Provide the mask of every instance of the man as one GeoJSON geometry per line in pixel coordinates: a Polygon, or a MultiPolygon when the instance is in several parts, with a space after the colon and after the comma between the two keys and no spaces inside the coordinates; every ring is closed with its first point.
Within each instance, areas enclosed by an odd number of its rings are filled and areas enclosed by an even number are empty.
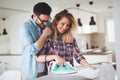
{"type": "MultiPolygon", "coordinates": [[[[20,33],[22,49],[22,74],[26,80],[35,80],[37,76],[37,73],[39,73],[39,77],[40,76],[44,75],[44,63],[37,63],[35,59],[36,55],[37,54],[38,54],[40,50],[43,46],[46,39],[52,32],[50,28],[51,25],[50,20],[51,19],[50,16],[52,10],[50,6],[46,3],[44,2],[40,2],[36,4],[33,9],[33,13],[30,19],[29,19],[21,26],[20,33]]],[[[71,42],[73,39],[74,38],[69,35],[68,36],[64,41],[67,42],[71,42]]]]}

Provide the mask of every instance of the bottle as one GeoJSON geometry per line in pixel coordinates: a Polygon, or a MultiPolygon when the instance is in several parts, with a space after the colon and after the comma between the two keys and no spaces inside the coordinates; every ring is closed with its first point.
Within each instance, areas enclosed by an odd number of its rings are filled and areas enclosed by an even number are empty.
{"type": "Polygon", "coordinates": [[[86,49],[89,49],[89,46],[87,41],[86,44],[86,49]]]}

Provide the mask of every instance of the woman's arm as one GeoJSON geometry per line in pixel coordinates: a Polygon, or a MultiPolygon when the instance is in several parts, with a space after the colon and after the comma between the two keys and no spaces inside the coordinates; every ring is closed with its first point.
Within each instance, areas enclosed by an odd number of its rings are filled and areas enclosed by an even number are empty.
{"type": "Polygon", "coordinates": [[[74,49],[73,47],[74,51],[74,56],[77,62],[79,63],[84,67],[89,68],[93,70],[97,69],[96,68],[89,64],[86,60],[82,54],[80,54],[80,50],[76,42],[76,40],[74,40],[74,49]]]}
{"type": "Polygon", "coordinates": [[[89,68],[93,70],[96,70],[96,68],[88,63],[85,59],[82,59],[80,62],[81,65],[87,68],[89,68]]]}
{"type": "Polygon", "coordinates": [[[62,66],[66,64],[66,63],[65,59],[61,57],[58,55],[38,55],[40,56],[36,56],[36,61],[39,62],[45,62],[55,60],[58,64],[58,65],[62,66]]]}

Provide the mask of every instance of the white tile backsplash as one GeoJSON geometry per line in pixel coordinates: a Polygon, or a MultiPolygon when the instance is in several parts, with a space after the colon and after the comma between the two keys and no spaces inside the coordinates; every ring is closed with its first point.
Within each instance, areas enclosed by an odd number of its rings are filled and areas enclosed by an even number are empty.
{"type": "Polygon", "coordinates": [[[86,42],[88,42],[89,47],[91,43],[90,42],[90,35],[88,34],[74,34],[74,36],[77,42],[78,46],[82,52],[83,51],[86,49],[86,42]]]}

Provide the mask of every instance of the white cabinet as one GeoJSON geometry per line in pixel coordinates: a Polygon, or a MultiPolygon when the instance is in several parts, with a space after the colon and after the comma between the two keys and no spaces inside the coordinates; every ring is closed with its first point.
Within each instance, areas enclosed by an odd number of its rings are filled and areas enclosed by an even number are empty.
{"type": "Polygon", "coordinates": [[[92,64],[93,63],[106,62],[112,62],[112,54],[110,52],[109,54],[101,55],[93,55],[95,54],[91,55],[83,55],[86,59],[88,62],[92,64]]]}
{"type": "Polygon", "coordinates": [[[15,69],[20,70],[21,68],[21,56],[19,55],[10,55],[4,54],[0,54],[0,60],[3,71],[5,70],[9,70],[13,69],[12,70],[14,69],[17,70],[15,69]]]}
{"type": "Polygon", "coordinates": [[[92,26],[88,25],[84,25],[82,28],[83,33],[82,31],[82,33],[86,34],[95,33],[97,32],[97,26],[95,25],[92,26]]]}
{"type": "Polygon", "coordinates": [[[77,33],[80,34],[87,34],[96,33],[97,31],[97,26],[95,25],[93,26],[85,25],[81,27],[78,26],[77,29],[77,33]]]}
{"type": "Polygon", "coordinates": [[[82,31],[81,32],[77,32],[83,34],[88,34],[97,32],[97,25],[89,25],[91,15],[92,16],[94,16],[95,21],[97,24],[96,15],[95,14],[87,13],[86,14],[85,11],[83,16],[81,12],[82,17],[81,15],[80,19],[81,17],[81,24],[82,22],[83,26],[78,26],[78,31],[82,31]],[[79,27],[80,27],[80,28],[79,29],[79,27]]]}
{"type": "Polygon", "coordinates": [[[77,21],[79,17],[82,24],[82,26],[78,26],[77,29],[77,33],[80,34],[87,34],[94,33],[98,31],[97,29],[97,25],[93,26],[90,26],[89,24],[91,16],[95,17],[94,18],[94,20],[96,23],[97,24],[96,14],[95,14],[88,12],[83,11],[75,9],[74,10],[70,10],[71,14],[72,13],[75,18],[77,23],[79,22],[77,21]]]}
{"type": "MultiPolygon", "coordinates": [[[[84,56],[88,63],[92,64],[102,62],[112,62],[112,53],[107,53],[109,54],[90,54],[86,55],[88,54],[83,54],[83,56],[84,56]]],[[[78,64],[75,60],[74,58],[74,66],[80,66],[80,64],[78,64]]]]}

